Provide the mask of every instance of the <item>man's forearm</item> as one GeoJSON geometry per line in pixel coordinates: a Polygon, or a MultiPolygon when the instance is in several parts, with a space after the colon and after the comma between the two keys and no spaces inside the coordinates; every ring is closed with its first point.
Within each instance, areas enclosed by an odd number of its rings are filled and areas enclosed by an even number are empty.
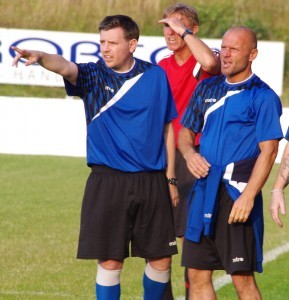
{"type": "Polygon", "coordinates": [[[74,81],[76,78],[75,74],[77,74],[77,66],[73,63],[69,61],[68,61],[63,57],[59,55],[55,54],[50,54],[43,52],[41,52],[41,54],[40,58],[38,62],[41,66],[48,70],[56,73],[62,76],[70,81],[74,81]]]}
{"type": "Polygon", "coordinates": [[[289,142],[287,142],[285,149],[283,153],[277,176],[273,189],[284,189],[289,183],[289,142]]]}
{"type": "Polygon", "coordinates": [[[164,131],[164,137],[166,146],[167,158],[167,167],[166,174],[168,178],[175,178],[175,145],[174,132],[173,128],[172,123],[168,123],[170,124],[166,124],[164,131]]]}
{"type": "Polygon", "coordinates": [[[50,54],[43,52],[39,51],[39,58],[38,63],[43,67],[48,70],[56,73],[60,75],[62,75],[63,71],[65,68],[67,64],[67,62],[65,58],[59,55],[55,54],[50,54]]]}
{"type": "Polygon", "coordinates": [[[212,74],[219,74],[220,70],[220,59],[215,56],[210,48],[200,39],[197,36],[193,35],[187,35],[185,39],[186,42],[191,51],[196,59],[201,65],[204,70],[212,74]]]}
{"type": "Polygon", "coordinates": [[[17,67],[19,60],[23,58],[26,60],[25,65],[28,66],[38,63],[40,65],[44,68],[60,75],[67,79],[67,80],[75,85],[78,74],[78,68],[76,64],[72,62],[68,61],[63,57],[59,55],[55,54],[50,54],[42,51],[21,49],[12,45],[11,48],[17,53],[13,60],[12,65],[13,66],[17,67]]]}
{"type": "Polygon", "coordinates": [[[195,134],[191,132],[187,129],[183,127],[180,131],[179,133],[178,140],[178,146],[179,150],[184,158],[186,159],[186,154],[193,151],[196,152],[196,151],[194,148],[194,144],[195,134]]]}
{"type": "Polygon", "coordinates": [[[256,195],[260,192],[267,180],[272,168],[276,158],[278,150],[278,141],[273,141],[263,142],[261,148],[261,152],[256,162],[254,167],[250,178],[246,187],[242,193],[245,194],[251,198],[254,199],[256,195]]]}

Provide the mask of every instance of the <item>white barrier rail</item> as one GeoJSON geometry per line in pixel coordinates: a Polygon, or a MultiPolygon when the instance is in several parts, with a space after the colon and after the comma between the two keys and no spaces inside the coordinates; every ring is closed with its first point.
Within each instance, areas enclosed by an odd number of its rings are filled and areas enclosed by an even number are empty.
{"type": "MultiPolygon", "coordinates": [[[[82,100],[61,99],[24,98],[8,97],[0,97],[0,153],[22,154],[45,155],[86,157],[86,132],[85,115],[82,100]]],[[[284,108],[281,121],[284,134],[289,126],[289,108],[284,108]]],[[[283,139],[280,143],[278,156],[275,162],[280,162],[281,155],[287,142],[283,139]]]]}
{"type": "Polygon", "coordinates": [[[67,156],[77,156],[81,157],[86,155],[86,129],[84,109],[82,100],[57,99],[24,98],[4,97],[0,97],[0,153],[25,154],[54,155],[67,156]]]}

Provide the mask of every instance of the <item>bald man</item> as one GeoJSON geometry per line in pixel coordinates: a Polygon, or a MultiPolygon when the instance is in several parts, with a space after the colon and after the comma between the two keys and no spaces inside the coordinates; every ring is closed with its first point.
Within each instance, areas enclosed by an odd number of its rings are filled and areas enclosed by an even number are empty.
{"type": "Polygon", "coordinates": [[[261,299],[261,294],[255,282],[254,272],[262,272],[263,214],[261,190],[267,179],[277,154],[278,144],[283,135],[279,120],[282,110],[281,101],[271,88],[252,72],[252,63],[258,54],[256,34],[250,29],[242,26],[230,28],[223,36],[220,55],[222,75],[203,80],[198,86],[192,97],[181,121],[182,127],[179,136],[179,147],[189,170],[197,179],[189,197],[190,205],[183,249],[182,265],[189,268],[190,292],[190,299],[217,299],[212,282],[213,270],[225,270],[231,277],[239,299],[261,299]],[[193,146],[196,134],[201,131],[202,135],[200,142],[200,153],[196,152],[193,146]]]}

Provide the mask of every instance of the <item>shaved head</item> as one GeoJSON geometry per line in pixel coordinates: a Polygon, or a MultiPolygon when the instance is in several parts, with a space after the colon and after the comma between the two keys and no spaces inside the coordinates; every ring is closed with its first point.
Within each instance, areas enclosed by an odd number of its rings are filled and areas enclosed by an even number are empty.
{"type": "Polygon", "coordinates": [[[227,78],[228,82],[239,82],[244,80],[249,77],[252,73],[251,65],[253,61],[257,56],[258,52],[257,47],[257,39],[255,34],[250,28],[243,26],[235,26],[226,31],[223,37],[222,41],[220,59],[221,57],[221,71],[227,78]]]}
{"type": "Polygon", "coordinates": [[[236,26],[231,28],[225,32],[224,36],[230,33],[241,35],[246,39],[246,42],[247,44],[250,48],[250,50],[256,49],[257,47],[257,38],[255,33],[249,28],[245,26],[236,26]]]}

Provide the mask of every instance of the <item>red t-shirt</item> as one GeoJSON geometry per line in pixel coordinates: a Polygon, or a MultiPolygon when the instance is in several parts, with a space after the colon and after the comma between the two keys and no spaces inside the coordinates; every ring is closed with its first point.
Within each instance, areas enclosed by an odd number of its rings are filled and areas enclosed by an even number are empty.
{"type": "MultiPolygon", "coordinates": [[[[178,117],[173,120],[173,125],[175,136],[176,146],[177,148],[178,133],[181,128],[180,120],[195,89],[199,81],[212,76],[212,75],[208,73],[203,70],[201,70],[200,65],[196,60],[193,55],[181,66],[178,65],[173,54],[163,59],[158,63],[166,72],[175,101],[178,113],[178,117]]],[[[200,134],[197,134],[195,141],[195,145],[199,145],[200,134]]]]}

